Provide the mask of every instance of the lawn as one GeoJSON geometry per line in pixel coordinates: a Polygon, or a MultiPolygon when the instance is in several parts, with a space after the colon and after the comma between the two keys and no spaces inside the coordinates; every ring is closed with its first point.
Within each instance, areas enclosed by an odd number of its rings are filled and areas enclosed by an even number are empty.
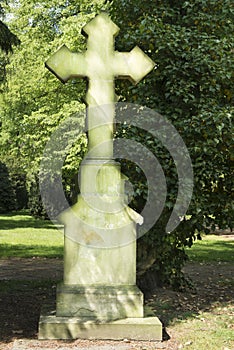
{"type": "MultiPolygon", "coordinates": [[[[222,236],[216,235],[203,235],[201,240],[196,240],[192,247],[193,248],[187,248],[186,251],[191,261],[202,262],[214,262],[212,261],[221,262],[234,262],[234,238],[230,238],[222,236]]],[[[232,237],[234,236],[229,236],[232,237]]]]}
{"type": "MultiPolygon", "coordinates": [[[[36,219],[28,214],[27,211],[22,211],[8,214],[0,214],[0,258],[17,257],[21,257],[28,258],[35,257],[56,258],[54,257],[62,258],[63,254],[63,229],[58,230],[56,226],[51,221],[47,220],[36,219]]],[[[193,244],[192,248],[187,248],[186,251],[191,261],[198,262],[234,262],[234,240],[223,238],[222,236],[210,235],[203,235],[202,240],[198,240],[193,244]]]]}
{"type": "Polygon", "coordinates": [[[63,254],[63,235],[62,230],[58,230],[51,221],[36,219],[29,215],[26,211],[22,211],[22,212],[0,215],[0,258],[19,257],[29,258],[34,257],[54,258],[57,257],[62,258],[63,254]]]}
{"type": "Polygon", "coordinates": [[[209,312],[202,312],[191,319],[183,320],[175,322],[173,326],[173,330],[178,336],[177,338],[182,347],[182,349],[187,348],[190,350],[229,350],[233,349],[234,343],[233,324],[233,320],[234,308],[230,304],[225,306],[218,306],[214,308],[209,312]]]}

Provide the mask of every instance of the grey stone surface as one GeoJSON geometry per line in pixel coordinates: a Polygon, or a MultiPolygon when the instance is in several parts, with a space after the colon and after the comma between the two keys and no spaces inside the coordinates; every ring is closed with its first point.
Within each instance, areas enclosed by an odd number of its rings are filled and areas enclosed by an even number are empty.
{"type": "Polygon", "coordinates": [[[152,340],[162,341],[162,325],[157,317],[133,318],[128,318],[114,321],[106,322],[91,320],[88,318],[66,317],[59,317],[48,314],[40,317],[39,328],[39,339],[84,339],[119,340],[128,339],[149,341],[152,340]]]}
{"type": "Polygon", "coordinates": [[[102,285],[92,286],[66,285],[62,284],[57,286],[57,301],[56,314],[57,316],[80,317],[89,317],[92,319],[112,320],[130,317],[143,317],[144,313],[143,306],[143,294],[136,286],[132,285],[124,286],[120,285],[114,286],[108,286],[102,285]]]}
{"type": "Polygon", "coordinates": [[[136,47],[130,52],[119,52],[114,50],[114,39],[119,30],[107,14],[101,13],[89,22],[83,29],[87,36],[87,50],[83,53],[73,53],[64,45],[46,61],[46,67],[63,82],[75,77],[87,77],[89,83],[86,97],[87,107],[88,147],[89,152],[82,167],[80,182],[81,192],[78,197],[78,202],[60,215],[60,220],[65,226],[64,253],[64,284],[57,289],[56,310],[55,314],[42,313],[39,324],[39,339],[119,339],[162,340],[162,326],[157,317],[143,317],[143,296],[136,285],[136,224],[142,224],[144,219],[124,202],[124,182],[118,163],[113,162],[113,124],[115,116],[115,101],[114,82],[115,78],[127,78],[136,84],[154,68],[155,64],[140,48],[136,47]]]}

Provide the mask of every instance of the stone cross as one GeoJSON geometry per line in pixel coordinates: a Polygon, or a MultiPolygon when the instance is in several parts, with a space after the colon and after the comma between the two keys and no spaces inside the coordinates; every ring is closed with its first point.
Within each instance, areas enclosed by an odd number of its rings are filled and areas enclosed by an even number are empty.
{"type": "Polygon", "coordinates": [[[92,153],[93,157],[113,158],[113,132],[114,110],[115,95],[114,90],[114,78],[129,78],[135,85],[146,75],[152,70],[155,65],[153,61],[137,46],[128,53],[122,52],[114,51],[114,37],[118,34],[119,29],[111,20],[106,13],[102,13],[96,17],[83,28],[83,32],[88,36],[87,43],[87,50],[83,53],[73,53],[64,45],[50,58],[46,61],[46,67],[51,71],[64,83],[73,78],[86,77],[89,84],[86,99],[88,107],[88,116],[89,150],[93,149],[92,153]]]}
{"type": "Polygon", "coordinates": [[[114,37],[120,29],[102,12],[82,29],[88,36],[86,53],[73,53],[64,45],[46,62],[46,66],[64,83],[70,78],[87,77],[89,84],[86,99],[87,104],[88,136],[90,156],[80,165],[80,193],[76,204],[62,213],[59,217],[65,226],[64,249],[64,283],[57,285],[56,314],[41,316],[39,326],[39,338],[44,339],[90,338],[107,339],[120,339],[129,338],[147,340],[162,340],[162,326],[157,317],[144,317],[143,300],[143,295],[136,285],[136,223],[140,223],[141,216],[124,203],[124,183],[119,164],[113,160],[113,125],[115,113],[115,107],[114,78],[128,78],[135,84],[154,68],[154,63],[137,46],[130,53],[121,53],[114,50],[114,37]]]}

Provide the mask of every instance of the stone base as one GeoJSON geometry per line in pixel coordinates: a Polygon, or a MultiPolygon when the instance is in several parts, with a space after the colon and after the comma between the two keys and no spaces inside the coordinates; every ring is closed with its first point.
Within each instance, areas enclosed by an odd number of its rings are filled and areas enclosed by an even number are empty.
{"type": "Polygon", "coordinates": [[[108,322],[100,322],[86,318],[68,317],[58,317],[52,314],[48,314],[40,317],[38,339],[79,339],[120,340],[124,339],[150,341],[150,340],[157,341],[162,341],[162,325],[157,317],[133,318],[129,318],[108,322]]]}
{"type": "Polygon", "coordinates": [[[143,305],[143,293],[139,290],[137,286],[130,285],[126,286],[89,286],[69,285],[59,284],[57,287],[56,310],[56,316],[61,317],[76,317],[80,318],[87,317],[90,319],[101,321],[110,321],[127,318],[142,318],[144,314],[143,305]]]}

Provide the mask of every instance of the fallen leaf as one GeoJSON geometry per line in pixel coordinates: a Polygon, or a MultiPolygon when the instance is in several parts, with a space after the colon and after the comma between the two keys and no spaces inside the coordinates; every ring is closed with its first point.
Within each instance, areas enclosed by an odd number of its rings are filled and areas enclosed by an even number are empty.
{"type": "Polygon", "coordinates": [[[130,343],[130,340],[126,338],[122,340],[124,341],[122,342],[129,343],[130,343]]]}
{"type": "Polygon", "coordinates": [[[13,334],[23,334],[23,330],[12,330],[13,334]]]}
{"type": "Polygon", "coordinates": [[[192,341],[188,341],[183,345],[186,346],[190,346],[193,342],[192,341]]]}

